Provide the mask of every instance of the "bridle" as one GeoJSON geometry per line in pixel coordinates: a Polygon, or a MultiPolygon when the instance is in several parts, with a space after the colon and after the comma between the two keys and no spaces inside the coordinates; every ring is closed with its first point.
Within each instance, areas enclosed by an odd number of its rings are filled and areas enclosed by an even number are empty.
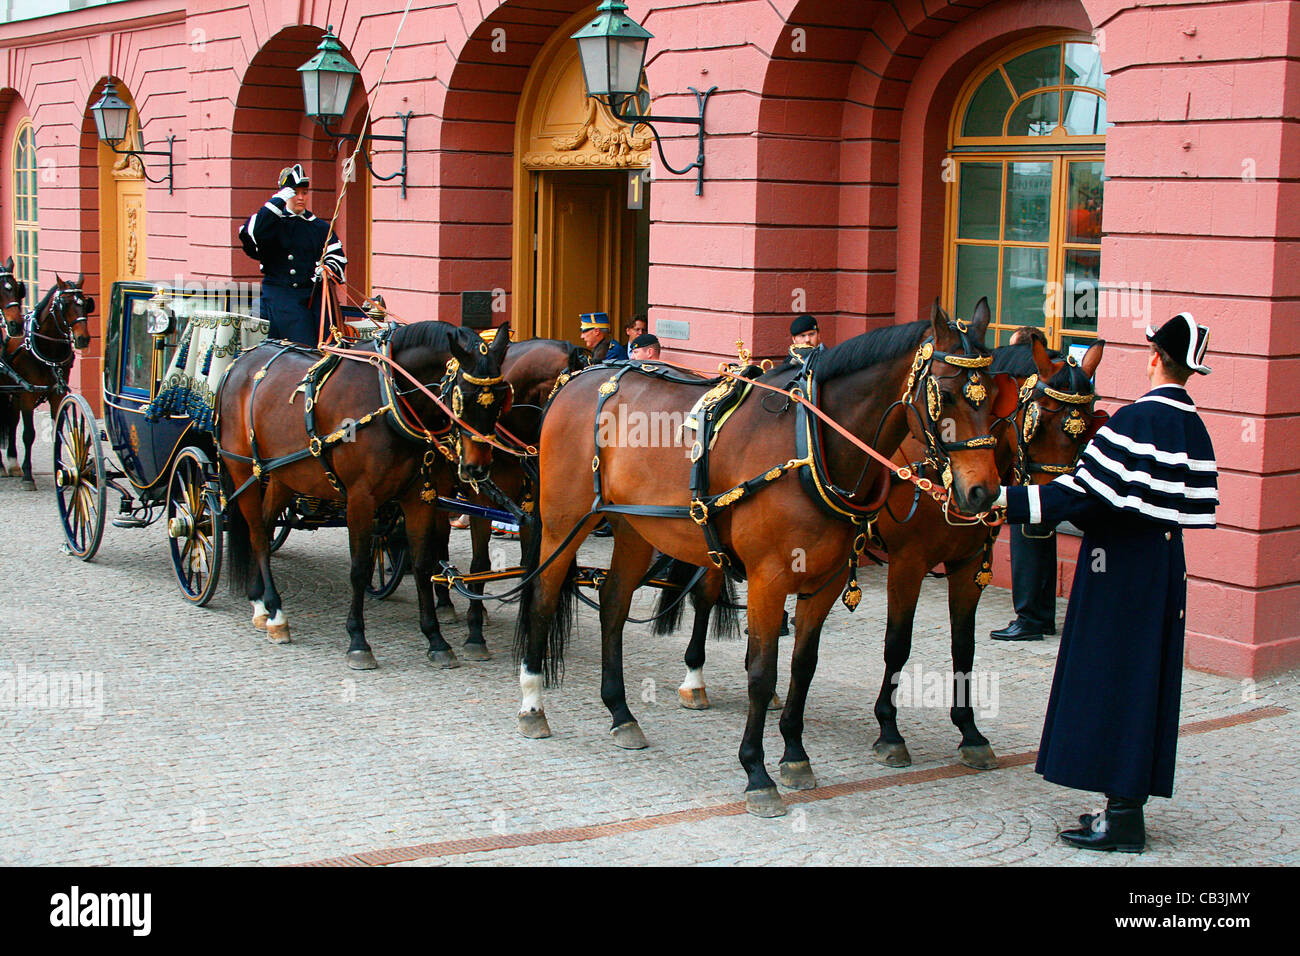
{"type": "Polygon", "coordinates": [[[0,328],[0,346],[10,338],[21,335],[22,323],[21,304],[26,295],[26,283],[16,278],[13,272],[6,268],[0,266],[0,296],[9,300],[0,305],[0,312],[5,313],[0,328]],[[11,319],[7,313],[12,307],[19,310],[18,316],[11,319]]]}
{"type": "MultiPolygon", "coordinates": [[[[1014,481],[1019,484],[1026,483],[1036,474],[1062,475],[1072,472],[1079,455],[1090,437],[1110,417],[1104,412],[1094,411],[1091,406],[1095,400],[1095,390],[1089,385],[1087,391],[1065,391],[1053,388],[1032,373],[1021,385],[1015,414],[1017,450],[1014,481]],[[1030,450],[1031,443],[1049,419],[1058,419],[1058,426],[1076,445],[1074,456],[1069,464],[1050,464],[1033,461],[1030,450]],[[1043,400],[1049,400],[1057,404],[1049,407],[1043,400]]],[[[1073,357],[1067,357],[1067,367],[1078,368],[1073,357]]]]}
{"type": "Polygon", "coordinates": [[[41,331],[41,316],[36,309],[28,313],[24,322],[24,348],[39,362],[53,369],[61,369],[70,366],[75,351],[74,340],[75,325],[86,320],[94,305],[93,298],[86,296],[80,288],[70,286],[55,291],[52,295],[46,311],[54,318],[56,334],[50,335],[41,331]],[[65,345],[68,353],[63,359],[55,360],[44,353],[39,344],[43,342],[65,345]],[[68,322],[70,305],[78,310],[68,322]]]}

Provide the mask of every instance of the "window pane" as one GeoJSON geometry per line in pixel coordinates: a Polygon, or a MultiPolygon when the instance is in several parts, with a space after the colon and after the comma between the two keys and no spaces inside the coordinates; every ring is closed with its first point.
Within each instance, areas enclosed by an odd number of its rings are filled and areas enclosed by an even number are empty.
{"type": "Polygon", "coordinates": [[[1043,326],[1044,314],[1047,253],[1047,248],[1027,248],[1007,247],[1005,251],[1002,288],[1002,309],[999,322],[1008,325],[1026,325],[1043,326]]]}
{"type": "Polygon", "coordinates": [[[1050,230],[1050,202],[1052,186],[1052,163],[1040,161],[1030,162],[1013,162],[1008,164],[1008,178],[1006,190],[1006,217],[1004,238],[1011,241],[1032,242],[1047,242],[1050,230]]]}
{"type": "Polygon", "coordinates": [[[1106,100],[1095,94],[1066,90],[1064,94],[1064,125],[1067,133],[1073,135],[1103,135],[1107,128],[1106,109],[1106,100]]]}
{"type": "Polygon", "coordinates": [[[973,312],[976,303],[983,297],[989,297],[991,307],[996,315],[998,256],[998,247],[959,245],[957,249],[956,301],[956,317],[969,318],[973,312]]]}
{"type": "Polygon", "coordinates": [[[977,163],[970,162],[961,164],[960,171],[959,220],[958,238],[993,240],[999,239],[999,218],[1001,210],[1002,163],[977,163]]]}
{"type": "Polygon", "coordinates": [[[1085,86],[1105,91],[1106,76],[1103,71],[1098,47],[1091,43],[1066,43],[1065,48],[1065,64],[1064,85],[1085,86]]]}
{"type": "Polygon", "coordinates": [[[1071,329],[1097,331],[1098,285],[1100,269],[1100,251],[1084,250],[1067,250],[1065,258],[1063,320],[1063,326],[1071,329]]]}
{"type": "Polygon", "coordinates": [[[987,137],[1001,136],[1005,117],[1012,104],[1014,98],[1008,89],[1000,71],[995,70],[980,86],[972,98],[963,121],[962,136],[987,137]]]}
{"type": "Polygon", "coordinates": [[[122,387],[127,388],[136,388],[148,392],[152,387],[153,337],[147,333],[146,322],[146,299],[136,299],[131,302],[132,314],[128,324],[128,340],[125,367],[122,374],[122,387]]]}
{"type": "Polygon", "coordinates": [[[1066,242],[1100,243],[1102,232],[1103,185],[1102,179],[1104,164],[1099,162],[1073,162],[1068,164],[1068,197],[1066,242]]]}
{"type": "Polygon", "coordinates": [[[1036,89],[1047,86],[1055,86],[1060,83],[1061,69],[1061,48],[1059,44],[1054,44],[1021,55],[1005,64],[1005,69],[1018,95],[1022,96],[1036,89]]]}
{"type": "Polygon", "coordinates": [[[1007,136],[1047,136],[1058,124],[1059,93],[1055,92],[1036,94],[1021,102],[1012,113],[1008,122],[1007,136]]]}

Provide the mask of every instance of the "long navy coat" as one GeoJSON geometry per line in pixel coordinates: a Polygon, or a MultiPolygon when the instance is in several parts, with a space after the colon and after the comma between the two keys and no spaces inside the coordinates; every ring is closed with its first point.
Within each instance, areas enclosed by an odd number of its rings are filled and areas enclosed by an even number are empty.
{"type": "Polygon", "coordinates": [[[1213,527],[1217,490],[1212,444],[1185,390],[1164,385],[1118,412],[1085,449],[1075,472],[1044,486],[1007,488],[1007,518],[1011,523],[1071,521],[1084,531],[1067,613],[1036,768],[1047,780],[1064,786],[1131,798],[1172,795],[1178,728],[1187,591],[1182,527],[1213,527]]]}

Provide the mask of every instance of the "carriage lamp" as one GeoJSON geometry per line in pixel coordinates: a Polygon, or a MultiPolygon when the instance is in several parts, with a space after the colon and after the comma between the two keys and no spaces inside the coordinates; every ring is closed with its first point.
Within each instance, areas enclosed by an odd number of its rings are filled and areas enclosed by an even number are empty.
{"type": "MultiPolygon", "coordinates": [[[[324,132],[338,143],[358,141],[358,134],[336,131],[329,127],[345,116],[354,83],[361,72],[343,54],[343,48],[332,31],[332,26],[328,26],[313,58],[298,68],[302,84],[306,114],[320,125],[324,132]]],[[[360,154],[372,176],[379,181],[390,181],[400,177],[402,199],[407,196],[407,128],[413,112],[397,113],[402,129],[401,135],[376,135],[367,130],[360,154]],[[401,144],[402,160],[400,169],[389,175],[378,175],[371,164],[368,144],[375,141],[396,142],[401,144]]]]}
{"type": "Polygon", "coordinates": [[[155,179],[149,176],[141,160],[141,172],[148,181],[156,183],[167,182],[169,195],[173,194],[174,184],[173,179],[174,165],[173,150],[175,135],[167,137],[168,150],[119,149],[117,145],[126,139],[132,107],[120,98],[111,79],[106,82],[101,98],[90,108],[94,118],[98,138],[116,154],[137,157],[149,155],[168,157],[168,171],[165,177],[155,179]]]}
{"type": "Polygon", "coordinates": [[[683,117],[645,115],[640,109],[641,82],[648,43],[654,36],[626,15],[627,5],[621,0],[605,0],[598,9],[595,19],[572,36],[577,43],[588,96],[606,103],[614,117],[630,126],[645,125],[652,133],[663,165],[674,175],[685,175],[695,169],[697,176],[695,195],[701,195],[704,175],[704,114],[708,98],[717,90],[716,86],[702,92],[693,87],[688,88],[696,100],[699,115],[683,117]],[[681,169],[674,168],[666,159],[656,123],[693,125],[698,129],[698,150],[695,162],[681,169]]]}

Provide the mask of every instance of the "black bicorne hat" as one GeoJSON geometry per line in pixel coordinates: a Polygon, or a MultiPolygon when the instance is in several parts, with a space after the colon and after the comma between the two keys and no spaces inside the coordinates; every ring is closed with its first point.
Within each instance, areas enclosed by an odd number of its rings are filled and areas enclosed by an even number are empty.
{"type": "Polygon", "coordinates": [[[301,164],[296,164],[283,170],[282,169],[279,180],[279,187],[283,188],[287,187],[295,189],[309,186],[309,179],[305,173],[301,164]]]}
{"type": "Polygon", "coordinates": [[[790,332],[792,336],[819,330],[816,318],[814,316],[805,313],[800,315],[791,323],[790,332]]]}
{"type": "Polygon", "coordinates": [[[1189,312],[1181,312],[1164,323],[1158,330],[1148,325],[1146,332],[1147,340],[1157,345],[1173,358],[1199,374],[1209,374],[1212,369],[1203,363],[1208,344],[1209,329],[1205,327],[1197,325],[1189,312]]]}
{"type": "Polygon", "coordinates": [[[628,347],[631,349],[636,349],[648,347],[660,346],[660,341],[654,334],[648,333],[643,333],[632,340],[628,347]]]}

